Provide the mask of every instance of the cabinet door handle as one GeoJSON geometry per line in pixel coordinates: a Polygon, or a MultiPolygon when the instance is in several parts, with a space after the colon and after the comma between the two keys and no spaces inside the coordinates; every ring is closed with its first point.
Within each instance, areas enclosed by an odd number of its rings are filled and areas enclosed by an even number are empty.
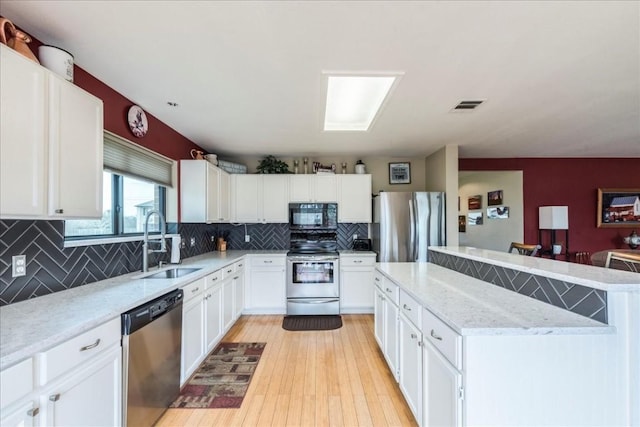
{"type": "Polygon", "coordinates": [[[420,347],[422,347],[422,341],[417,341],[417,345],[420,347]]]}
{"type": "Polygon", "coordinates": [[[412,309],[405,304],[403,304],[403,308],[408,311],[412,311],[410,310],[412,309]]]}
{"type": "Polygon", "coordinates": [[[377,277],[376,277],[373,279],[377,282],[380,282],[380,279],[377,277]]]}
{"type": "Polygon", "coordinates": [[[59,400],[60,398],[60,394],[58,393],[49,396],[49,399],[51,402],[55,402],[59,400]]]}
{"type": "Polygon", "coordinates": [[[230,269],[226,271],[228,272],[226,273],[230,273],[234,270],[230,269]]]}
{"type": "Polygon", "coordinates": [[[64,210],[62,209],[56,209],[55,212],[57,214],[63,214],[64,212],[64,210]]]}
{"type": "Polygon", "coordinates": [[[272,260],[265,260],[262,262],[269,264],[273,262],[272,260]]]}
{"type": "Polygon", "coordinates": [[[218,280],[218,277],[213,277],[212,276],[211,281],[215,281],[218,280]]]}
{"type": "Polygon", "coordinates": [[[232,279],[235,280],[239,279],[239,276],[236,276],[232,279]]]}
{"type": "Polygon", "coordinates": [[[433,329],[431,329],[430,333],[431,337],[432,337],[437,340],[441,341],[444,339],[441,336],[437,335],[433,329]]]}
{"type": "Polygon", "coordinates": [[[198,292],[196,291],[199,291],[199,287],[198,287],[194,289],[193,288],[192,293],[198,292]]]}
{"type": "Polygon", "coordinates": [[[386,290],[385,288],[386,292],[391,293],[392,292],[390,288],[386,288],[386,290]]]}
{"type": "Polygon", "coordinates": [[[93,344],[87,345],[80,348],[80,351],[86,351],[96,347],[100,344],[101,340],[98,338],[93,344]]]}
{"type": "Polygon", "coordinates": [[[410,336],[412,339],[416,339],[417,337],[417,335],[413,333],[412,332],[410,336]]]}
{"type": "Polygon", "coordinates": [[[358,264],[364,262],[361,260],[354,260],[354,263],[358,264]]]}
{"type": "Polygon", "coordinates": [[[27,415],[33,417],[37,416],[39,413],[39,408],[37,407],[32,409],[31,409],[27,411],[27,415]]]}

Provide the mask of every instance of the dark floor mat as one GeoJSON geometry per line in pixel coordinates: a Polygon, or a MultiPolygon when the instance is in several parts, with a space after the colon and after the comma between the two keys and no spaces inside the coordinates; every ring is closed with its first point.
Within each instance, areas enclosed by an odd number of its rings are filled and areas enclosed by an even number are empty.
{"type": "Polygon", "coordinates": [[[283,329],[293,331],[329,330],[336,329],[342,327],[342,320],[340,315],[322,315],[320,316],[285,316],[282,325],[283,329]]]}

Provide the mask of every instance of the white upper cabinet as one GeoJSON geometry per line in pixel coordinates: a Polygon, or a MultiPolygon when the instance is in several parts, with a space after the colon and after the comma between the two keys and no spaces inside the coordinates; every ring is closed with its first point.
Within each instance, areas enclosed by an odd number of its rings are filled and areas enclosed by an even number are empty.
{"type": "Polygon", "coordinates": [[[67,218],[100,218],[102,214],[103,105],[101,100],[55,75],[51,72],[2,45],[0,52],[0,216],[4,218],[62,219],[67,218]]]}
{"type": "Polygon", "coordinates": [[[372,212],[371,179],[371,175],[367,174],[353,174],[345,175],[336,175],[337,179],[338,199],[338,221],[344,223],[371,223],[372,212]]]}
{"type": "Polygon", "coordinates": [[[230,179],[228,173],[214,166],[206,160],[180,160],[180,174],[181,222],[202,223],[228,222],[230,218],[229,200],[230,190],[230,179]]]}
{"type": "Polygon", "coordinates": [[[102,217],[103,138],[103,108],[102,101],[53,74],[49,78],[49,207],[49,215],[70,218],[94,217],[98,218],[102,217]]]}
{"type": "Polygon", "coordinates": [[[290,175],[289,186],[290,184],[289,202],[337,202],[337,183],[336,175],[290,175]]]}
{"type": "Polygon", "coordinates": [[[256,175],[232,174],[231,197],[231,216],[233,221],[245,223],[288,223],[288,175],[272,175],[260,174],[256,175]]]}

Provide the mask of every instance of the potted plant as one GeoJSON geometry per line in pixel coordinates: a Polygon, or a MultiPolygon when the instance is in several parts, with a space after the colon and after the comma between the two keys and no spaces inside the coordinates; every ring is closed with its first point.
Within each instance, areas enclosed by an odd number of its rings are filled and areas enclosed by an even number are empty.
{"type": "Polygon", "coordinates": [[[258,173],[263,174],[285,174],[290,173],[287,163],[284,162],[271,155],[269,155],[262,159],[257,168],[258,173]]]}

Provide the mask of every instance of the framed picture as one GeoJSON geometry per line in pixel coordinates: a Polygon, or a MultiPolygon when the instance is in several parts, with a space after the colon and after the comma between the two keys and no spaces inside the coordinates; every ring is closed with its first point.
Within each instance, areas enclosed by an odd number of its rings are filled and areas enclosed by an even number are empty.
{"type": "Polygon", "coordinates": [[[476,210],[481,209],[482,205],[482,196],[480,195],[476,195],[474,196],[470,196],[468,199],[468,209],[471,210],[476,210]]]}
{"type": "Polygon", "coordinates": [[[503,190],[497,190],[489,192],[488,193],[488,206],[502,205],[503,203],[503,190]]]}
{"type": "Polygon", "coordinates": [[[597,228],[632,228],[640,226],[640,188],[624,189],[605,189],[599,188],[597,200],[597,228]]]}
{"type": "Polygon", "coordinates": [[[468,213],[468,223],[470,226],[475,225],[482,225],[483,223],[483,214],[480,212],[476,213],[468,213]]]}
{"type": "Polygon", "coordinates": [[[490,219],[505,219],[509,218],[509,207],[502,206],[504,207],[495,207],[487,208],[487,218],[490,219]]]}
{"type": "Polygon", "coordinates": [[[389,163],[389,184],[411,184],[410,167],[410,162],[403,162],[401,163],[389,163]]]}
{"type": "Polygon", "coordinates": [[[459,226],[459,232],[466,232],[466,216],[464,215],[460,215],[458,216],[459,220],[458,222],[459,226]]]}

